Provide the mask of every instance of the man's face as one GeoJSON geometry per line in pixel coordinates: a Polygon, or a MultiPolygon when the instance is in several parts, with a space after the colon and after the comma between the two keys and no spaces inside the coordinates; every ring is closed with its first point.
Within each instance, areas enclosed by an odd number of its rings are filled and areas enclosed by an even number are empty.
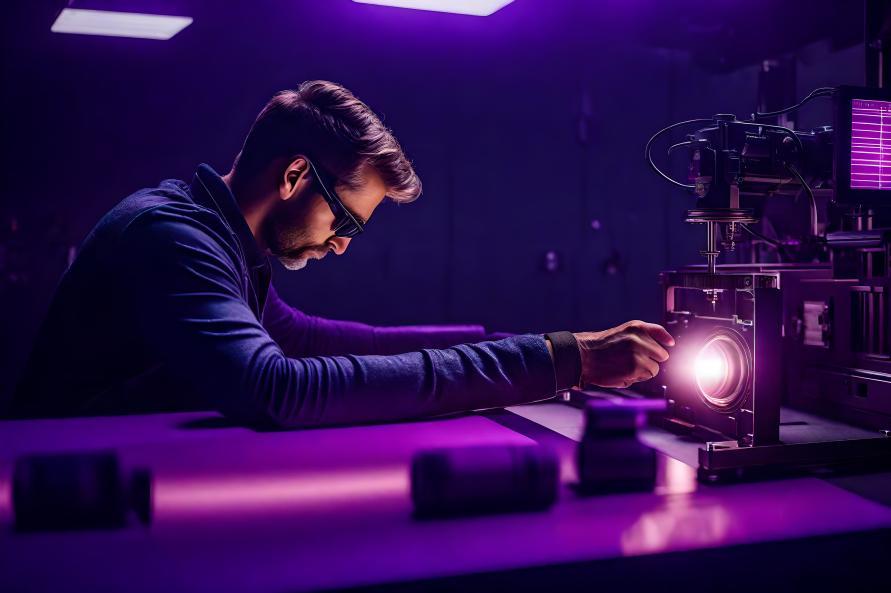
{"type": "MultiPolygon", "coordinates": [[[[317,184],[303,159],[296,159],[285,173],[280,190],[281,200],[270,215],[264,231],[264,239],[271,253],[289,270],[299,270],[306,266],[309,260],[321,259],[331,252],[339,255],[345,252],[352,239],[334,236],[335,215],[321,194],[317,184]]],[[[375,209],[385,197],[386,187],[381,177],[373,167],[366,165],[360,172],[361,183],[357,189],[351,189],[339,184],[333,188],[347,209],[362,221],[368,221],[375,209]]]]}

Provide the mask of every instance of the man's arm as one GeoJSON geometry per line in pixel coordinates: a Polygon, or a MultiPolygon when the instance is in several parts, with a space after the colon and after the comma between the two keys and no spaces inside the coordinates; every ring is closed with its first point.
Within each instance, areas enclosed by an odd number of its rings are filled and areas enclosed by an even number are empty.
{"type": "Polygon", "coordinates": [[[126,290],[136,307],[148,347],[155,350],[173,374],[203,395],[209,404],[238,419],[284,428],[392,420],[521,403],[549,397],[556,391],[554,365],[542,336],[518,336],[499,341],[423,350],[394,356],[346,356],[287,358],[242,298],[242,280],[234,263],[239,255],[217,238],[211,225],[201,228],[192,222],[163,212],[144,215],[132,223],[122,239],[121,252],[129,271],[126,290]]]}
{"type": "Polygon", "coordinates": [[[395,354],[428,348],[444,348],[463,343],[486,341],[489,337],[481,325],[437,325],[382,327],[357,322],[332,320],[306,314],[283,301],[271,285],[261,323],[287,356],[296,358],[319,355],[368,354],[395,354]]]}

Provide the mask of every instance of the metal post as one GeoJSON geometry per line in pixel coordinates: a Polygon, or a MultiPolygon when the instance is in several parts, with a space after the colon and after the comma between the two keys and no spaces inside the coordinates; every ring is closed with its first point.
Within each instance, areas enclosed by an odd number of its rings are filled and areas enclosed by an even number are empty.
{"type": "Polygon", "coordinates": [[[717,246],[717,223],[710,221],[706,223],[707,227],[707,249],[702,254],[706,256],[708,264],[708,274],[716,274],[716,259],[719,253],[717,246]]]}

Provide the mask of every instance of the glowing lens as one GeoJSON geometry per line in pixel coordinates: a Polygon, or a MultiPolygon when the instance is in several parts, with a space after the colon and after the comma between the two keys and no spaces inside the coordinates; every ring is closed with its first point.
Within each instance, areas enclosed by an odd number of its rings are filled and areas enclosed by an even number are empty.
{"type": "Polygon", "coordinates": [[[695,364],[695,372],[698,385],[703,392],[710,393],[714,393],[720,390],[721,385],[725,382],[728,374],[728,365],[724,353],[714,346],[710,346],[702,350],[697,358],[695,364]]]}
{"type": "Polygon", "coordinates": [[[739,342],[728,335],[721,333],[710,338],[701,349],[695,360],[693,369],[696,383],[701,396],[713,407],[724,410],[732,407],[744,397],[748,379],[748,359],[739,342]]]}

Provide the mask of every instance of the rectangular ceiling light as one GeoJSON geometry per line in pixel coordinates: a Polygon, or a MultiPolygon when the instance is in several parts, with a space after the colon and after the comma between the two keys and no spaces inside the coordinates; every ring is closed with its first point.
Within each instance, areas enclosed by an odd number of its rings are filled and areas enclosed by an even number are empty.
{"type": "Polygon", "coordinates": [[[488,16],[499,10],[514,0],[353,0],[359,3],[380,5],[412,9],[480,16],[488,16]]]}
{"type": "Polygon", "coordinates": [[[189,17],[95,10],[64,8],[51,27],[51,31],[58,33],[66,33],[167,40],[192,23],[193,19],[189,17]]]}

